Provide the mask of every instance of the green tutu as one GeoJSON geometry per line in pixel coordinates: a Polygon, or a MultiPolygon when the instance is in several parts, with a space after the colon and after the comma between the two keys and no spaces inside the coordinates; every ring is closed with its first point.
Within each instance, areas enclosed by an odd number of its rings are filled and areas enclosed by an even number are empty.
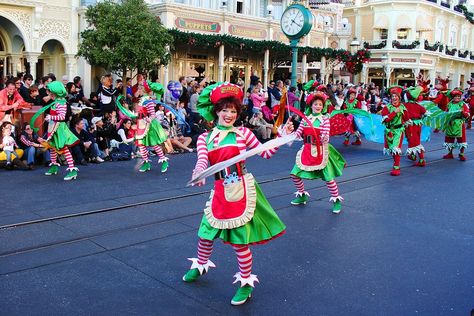
{"type": "Polygon", "coordinates": [[[329,155],[328,156],[328,162],[325,168],[320,170],[310,171],[306,171],[302,170],[295,164],[291,172],[291,174],[303,179],[321,179],[325,181],[330,181],[337,177],[342,176],[342,171],[346,164],[346,162],[342,155],[330,144],[328,144],[329,155]]]}
{"type": "Polygon", "coordinates": [[[203,216],[198,233],[198,236],[203,239],[212,240],[219,238],[228,243],[242,245],[264,243],[284,233],[286,227],[275,212],[262,192],[258,184],[255,183],[257,198],[256,206],[253,218],[243,226],[231,229],[218,229],[211,226],[208,221],[205,215],[203,216]]]}
{"type": "Polygon", "coordinates": [[[48,144],[54,148],[59,151],[60,150],[66,147],[74,145],[79,142],[79,139],[74,135],[65,122],[60,122],[56,130],[48,142],[48,144]]]}
{"type": "Polygon", "coordinates": [[[141,140],[139,142],[144,145],[147,146],[153,146],[161,144],[166,141],[167,137],[167,136],[164,130],[156,119],[153,119],[150,124],[150,126],[148,132],[145,137],[141,140]]]}

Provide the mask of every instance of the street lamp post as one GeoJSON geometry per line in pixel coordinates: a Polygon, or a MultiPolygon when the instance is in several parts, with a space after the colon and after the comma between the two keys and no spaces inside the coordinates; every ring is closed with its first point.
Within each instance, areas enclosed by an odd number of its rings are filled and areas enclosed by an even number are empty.
{"type": "MultiPolygon", "coordinates": [[[[383,54],[380,59],[381,59],[381,61],[383,69],[384,77],[382,81],[382,88],[386,87],[385,86],[385,78],[388,77],[387,70],[388,61],[389,59],[387,54],[383,54]]],[[[387,78],[387,85],[387,87],[389,83],[387,78]]]]}

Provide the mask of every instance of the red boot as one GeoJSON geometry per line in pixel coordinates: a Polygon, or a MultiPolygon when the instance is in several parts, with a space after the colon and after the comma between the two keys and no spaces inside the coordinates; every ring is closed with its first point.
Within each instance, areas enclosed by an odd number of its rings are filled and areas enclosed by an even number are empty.
{"type": "Polygon", "coordinates": [[[410,154],[412,155],[408,155],[407,158],[410,160],[415,161],[416,159],[416,155],[414,154],[410,154]]]}
{"type": "Polygon", "coordinates": [[[345,139],[343,143],[344,146],[348,146],[349,144],[349,139],[345,139]]]}
{"type": "Polygon", "coordinates": [[[354,145],[361,145],[362,144],[360,139],[358,139],[350,144],[354,145]]]}
{"type": "Polygon", "coordinates": [[[420,161],[414,165],[421,167],[427,166],[426,165],[426,161],[424,159],[420,159],[420,161]]]}
{"type": "Polygon", "coordinates": [[[459,157],[460,161],[466,161],[467,159],[464,154],[459,154],[459,157]]]}
{"type": "Polygon", "coordinates": [[[452,153],[453,152],[449,152],[449,153],[443,156],[442,158],[445,159],[453,159],[454,157],[452,153]]]}
{"type": "Polygon", "coordinates": [[[400,174],[400,169],[393,169],[390,173],[391,176],[399,176],[400,174]]]}

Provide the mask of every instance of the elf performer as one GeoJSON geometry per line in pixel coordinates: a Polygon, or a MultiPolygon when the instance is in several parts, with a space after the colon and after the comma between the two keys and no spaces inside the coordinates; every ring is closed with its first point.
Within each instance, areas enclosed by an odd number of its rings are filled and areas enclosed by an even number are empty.
{"type": "Polygon", "coordinates": [[[425,151],[424,147],[421,143],[422,117],[423,118],[426,112],[425,108],[417,102],[420,96],[423,91],[423,87],[419,86],[406,89],[406,96],[407,100],[404,104],[408,112],[410,123],[406,125],[405,130],[406,135],[408,143],[408,148],[406,153],[407,157],[411,160],[416,161],[418,154],[419,160],[416,164],[417,166],[424,167],[426,164],[425,156],[424,155],[425,151]]]}
{"type": "MultiPolygon", "coordinates": [[[[240,305],[245,303],[251,295],[256,282],[259,282],[256,275],[252,274],[252,255],[249,246],[268,242],[284,233],[285,226],[270,205],[251,173],[247,173],[244,160],[215,174],[214,189],[211,193],[209,201],[206,205],[198,233],[198,240],[197,258],[189,258],[192,263],[190,270],[182,277],[185,282],[194,282],[210,268],[216,265],[209,260],[212,252],[214,239],[219,238],[232,246],[237,256],[240,271],[233,276],[237,279],[233,283],[241,282],[231,302],[232,305],[240,305]]],[[[215,122],[215,127],[211,130],[200,135],[197,142],[197,151],[198,159],[192,175],[197,175],[207,168],[208,162],[212,165],[229,159],[243,152],[248,148],[254,148],[261,145],[254,134],[246,127],[234,127],[233,125],[241,112],[243,93],[239,86],[228,83],[219,83],[205,88],[199,97],[197,107],[199,112],[206,120],[215,122]]],[[[262,158],[270,158],[275,152],[277,148],[261,152],[262,158]]],[[[203,185],[204,179],[196,184],[203,185]]]]}
{"type": "Polygon", "coordinates": [[[460,148],[459,159],[462,161],[466,161],[466,158],[464,152],[467,147],[466,130],[465,122],[469,117],[469,108],[466,103],[461,100],[462,95],[462,91],[458,89],[453,89],[450,93],[451,100],[448,104],[445,110],[447,112],[460,112],[459,116],[448,123],[445,129],[445,141],[444,145],[448,152],[447,154],[443,156],[443,159],[453,159],[453,148],[460,148]]]}
{"type": "Polygon", "coordinates": [[[382,122],[385,126],[384,137],[384,154],[388,154],[392,155],[394,163],[393,164],[393,168],[390,174],[393,176],[400,176],[400,156],[402,152],[402,144],[404,136],[405,127],[405,123],[409,121],[409,114],[407,109],[401,101],[401,95],[403,88],[399,86],[393,86],[388,89],[391,97],[391,103],[387,104],[387,106],[382,109],[382,122]]]}
{"type": "Polygon", "coordinates": [[[331,195],[330,201],[333,202],[332,212],[336,214],[341,212],[341,201],[344,199],[339,194],[338,187],[335,178],[341,175],[346,162],[342,156],[329,142],[331,124],[329,116],[321,114],[328,96],[320,92],[316,92],[309,95],[306,100],[306,104],[309,106],[306,111],[307,118],[313,123],[311,127],[305,120],[301,123],[295,133],[302,138],[304,143],[302,147],[298,152],[296,158],[296,162],[291,172],[290,176],[297,189],[295,193],[296,198],[291,201],[292,205],[306,204],[308,201],[309,194],[304,187],[303,179],[307,179],[311,180],[318,179],[325,181],[331,195]]]}
{"type": "Polygon", "coordinates": [[[137,144],[142,160],[142,164],[138,172],[148,172],[151,168],[151,160],[149,159],[147,147],[152,147],[158,156],[159,158],[158,163],[162,163],[161,168],[161,172],[164,173],[167,171],[169,163],[168,164],[168,159],[164,154],[160,145],[166,141],[167,135],[156,118],[155,107],[156,103],[148,96],[141,97],[135,110],[138,112],[137,123],[137,130],[135,136],[137,144]]]}
{"type": "Polygon", "coordinates": [[[66,181],[77,179],[78,169],[74,164],[74,160],[69,149],[71,147],[79,143],[79,139],[71,132],[66,123],[66,117],[67,107],[65,98],[67,94],[66,90],[62,82],[56,81],[48,83],[47,88],[52,100],[53,100],[50,109],[50,113],[45,116],[45,121],[49,122],[46,142],[45,147],[50,149],[50,155],[51,161],[49,170],[44,174],[48,176],[57,174],[59,169],[60,164],[57,161],[57,153],[62,154],[65,156],[68,166],[67,170],[68,172],[64,179],[66,181]]]}
{"type": "MultiPolygon", "coordinates": [[[[345,134],[345,139],[343,143],[346,147],[349,145],[350,138],[353,134],[357,139],[350,144],[355,145],[362,145],[360,132],[358,131],[354,121],[353,117],[350,113],[347,118],[351,123],[348,129],[345,134]]],[[[350,88],[347,93],[348,97],[344,102],[341,109],[345,110],[358,109],[362,109],[362,104],[356,97],[357,92],[355,88],[350,88]]]]}

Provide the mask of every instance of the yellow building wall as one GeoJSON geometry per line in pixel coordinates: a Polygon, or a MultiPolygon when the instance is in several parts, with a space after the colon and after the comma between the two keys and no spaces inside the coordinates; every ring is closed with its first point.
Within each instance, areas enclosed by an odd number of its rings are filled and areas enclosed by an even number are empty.
{"type": "Polygon", "coordinates": [[[373,14],[366,14],[368,15],[363,15],[361,18],[361,38],[364,40],[373,40],[373,32],[374,18],[373,14]]]}

